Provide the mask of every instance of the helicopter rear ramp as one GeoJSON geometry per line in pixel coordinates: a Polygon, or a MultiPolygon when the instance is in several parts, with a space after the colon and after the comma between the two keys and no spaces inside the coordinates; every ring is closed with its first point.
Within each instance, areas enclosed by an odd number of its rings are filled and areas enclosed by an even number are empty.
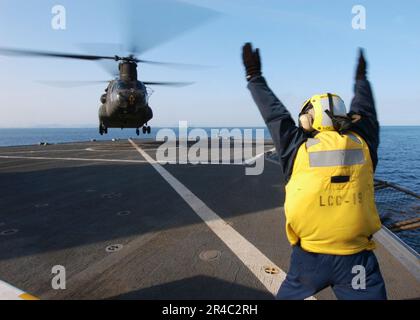
{"type": "MultiPolygon", "coordinates": [[[[0,205],[0,288],[0,300],[7,291],[48,299],[272,299],[287,271],[291,250],[285,235],[282,203],[284,202],[283,179],[278,166],[266,160],[263,174],[259,176],[246,176],[244,165],[198,165],[184,164],[162,165],[154,159],[158,143],[145,140],[77,143],[59,145],[0,148],[0,205]],[[53,288],[54,268],[65,267],[65,290],[53,288]]],[[[376,251],[386,283],[389,299],[411,299],[420,297],[419,268],[410,270],[399,259],[396,246],[384,245],[380,241],[376,251]]],[[[335,299],[332,290],[326,289],[312,298],[319,299],[335,299]]],[[[272,147],[268,142],[265,149],[269,151],[272,147]]]]}

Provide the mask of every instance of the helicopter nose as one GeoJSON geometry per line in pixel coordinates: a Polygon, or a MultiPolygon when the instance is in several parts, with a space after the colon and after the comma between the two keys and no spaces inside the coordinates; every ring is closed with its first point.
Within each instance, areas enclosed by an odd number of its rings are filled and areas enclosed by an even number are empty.
{"type": "Polygon", "coordinates": [[[127,106],[130,107],[135,106],[138,100],[138,98],[136,94],[131,92],[120,92],[118,95],[118,99],[123,106],[127,106]]]}
{"type": "Polygon", "coordinates": [[[136,104],[137,100],[136,96],[134,94],[130,94],[128,97],[127,101],[129,106],[134,106],[136,104]]]}

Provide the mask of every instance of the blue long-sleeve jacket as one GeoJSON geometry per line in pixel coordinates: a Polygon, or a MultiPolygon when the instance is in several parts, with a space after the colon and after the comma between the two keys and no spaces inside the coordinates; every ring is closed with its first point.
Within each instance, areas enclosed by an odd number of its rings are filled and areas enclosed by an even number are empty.
{"type": "MultiPolygon", "coordinates": [[[[289,112],[268,86],[266,80],[261,75],[249,80],[248,87],[254,99],[269,130],[279,157],[280,164],[286,181],[290,179],[292,172],[295,157],[300,146],[313,136],[309,133],[305,132],[302,128],[298,127],[289,112]]],[[[354,124],[351,130],[358,134],[365,140],[369,147],[374,169],[375,169],[378,161],[377,151],[379,144],[379,125],[373,96],[370,84],[368,80],[357,80],[355,84],[355,95],[352,101],[349,115],[356,114],[361,115],[361,120],[354,124]]]]}

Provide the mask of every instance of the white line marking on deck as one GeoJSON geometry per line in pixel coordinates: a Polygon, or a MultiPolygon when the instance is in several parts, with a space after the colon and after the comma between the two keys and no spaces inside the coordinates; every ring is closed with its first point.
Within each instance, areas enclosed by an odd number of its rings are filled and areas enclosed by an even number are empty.
{"type": "MultiPolygon", "coordinates": [[[[73,161],[96,162],[109,162],[132,163],[150,163],[145,160],[139,160],[117,159],[106,159],[84,158],[73,158],[51,157],[47,157],[25,156],[12,156],[0,155],[0,159],[5,159],[28,160],[44,160],[67,161],[73,161]]],[[[201,163],[201,165],[224,165],[241,166],[246,163],[212,163],[201,163]]],[[[156,163],[163,164],[167,164],[169,161],[155,161],[156,163]]],[[[169,159],[170,164],[172,164],[169,159]]]]}
{"type": "MultiPolygon", "coordinates": [[[[285,279],[286,273],[282,270],[251,243],[230,226],[219,216],[212,210],[200,199],[149,155],[130,139],[129,141],[142,157],[144,157],[152,166],[185,201],[194,211],[207,225],[229,248],[257,278],[274,297],[276,295],[281,284],[285,279]],[[273,267],[279,270],[279,274],[270,275],[265,273],[266,267],[273,267]]],[[[311,296],[310,299],[316,299],[311,296]]]]}
{"type": "Polygon", "coordinates": [[[252,158],[250,158],[244,161],[245,166],[246,165],[250,165],[253,164],[257,160],[262,157],[266,155],[268,153],[275,151],[275,148],[273,148],[269,150],[264,152],[265,153],[261,153],[252,158]]]}
{"type": "Polygon", "coordinates": [[[60,152],[71,152],[82,151],[86,151],[86,149],[71,149],[67,150],[61,149],[57,149],[49,150],[51,149],[47,149],[43,150],[30,150],[12,151],[8,151],[6,152],[2,151],[1,153],[4,155],[9,155],[28,154],[45,153],[60,152]]]}
{"type": "Polygon", "coordinates": [[[72,161],[78,161],[99,162],[113,162],[134,163],[147,163],[147,161],[140,160],[136,160],[114,159],[101,159],[79,158],[68,158],[46,157],[36,157],[16,156],[0,156],[0,159],[12,159],[33,160],[51,160],[72,161]]]}

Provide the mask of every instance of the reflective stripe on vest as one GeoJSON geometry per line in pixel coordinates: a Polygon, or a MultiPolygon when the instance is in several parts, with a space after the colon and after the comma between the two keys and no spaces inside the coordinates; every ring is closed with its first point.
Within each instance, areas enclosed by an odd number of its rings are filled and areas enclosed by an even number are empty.
{"type": "Polygon", "coordinates": [[[321,167],[344,166],[348,166],[360,164],[364,164],[365,162],[364,154],[362,149],[350,149],[346,150],[335,150],[329,151],[309,152],[309,161],[310,167],[321,167]]]}
{"type": "Polygon", "coordinates": [[[306,142],[306,147],[309,148],[321,142],[320,141],[319,139],[311,138],[306,142]]]}

